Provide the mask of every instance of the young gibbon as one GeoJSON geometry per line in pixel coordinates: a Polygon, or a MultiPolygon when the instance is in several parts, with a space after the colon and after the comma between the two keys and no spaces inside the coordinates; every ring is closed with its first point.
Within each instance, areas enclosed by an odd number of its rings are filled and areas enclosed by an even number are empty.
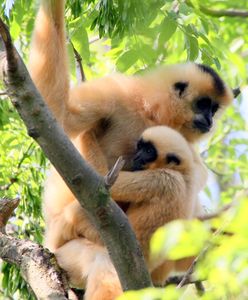
{"type": "MultiPolygon", "coordinates": [[[[137,144],[136,150],[132,164],[132,171],[124,171],[110,190],[114,200],[130,203],[126,213],[142,248],[149,269],[156,284],[162,284],[170,271],[176,267],[177,262],[165,261],[160,258],[155,260],[149,256],[149,241],[156,229],[166,223],[176,219],[189,219],[196,215],[197,208],[198,194],[205,184],[207,176],[206,170],[193,148],[177,131],[165,126],[155,126],[147,129],[143,132],[137,144]]],[[[55,251],[56,256],[61,267],[66,270],[72,283],[80,287],[86,287],[86,299],[101,299],[108,300],[113,299],[121,293],[120,283],[106,250],[102,245],[97,231],[88,231],[89,223],[86,214],[83,223],[82,218],[84,211],[78,203],[79,224],[74,219],[72,231],[76,232],[80,227],[80,231],[75,239],[66,243],[55,251]],[[99,261],[103,258],[103,265],[99,261]],[[81,234],[85,238],[79,238],[81,234]],[[98,295],[108,295],[103,297],[98,295]]],[[[186,261],[185,269],[191,262],[186,261]]],[[[95,155],[99,154],[94,147],[95,155]]]]}
{"type": "MultiPolygon", "coordinates": [[[[37,16],[31,49],[29,67],[33,80],[55,116],[86,160],[90,161],[99,173],[105,174],[119,156],[123,156],[126,161],[125,170],[130,170],[132,158],[135,151],[135,144],[142,132],[148,127],[156,125],[167,125],[175,129],[183,135],[188,141],[195,142],[204,134],[210,131],[216,114],[230,103],[233,97],[233,93],[224,83],[214,70],[209,67],[192,63],[163,67],[143,76],[127,77],[119,74],[79,85],[69,90],[69,79],[64,20],[64,0],[42,0],[40,8],[37,16]],[[93,150],[92,145],[96,145],[101,155],[96,157],[93,150]],[[85,132],[91,132],[88,136],[85,132]]],[[[65,243],[77,237],[78,230],[65,230],[76,220],[79,224],[81,217],[83,222],[85,217],[78,212],[78,202],[72,194],[56,171],[52,170],[51,176],[47,180],[45,191],[44,210],[46,222],[46,245],[50,250],[54,251],[65,243]],[[65,228],[64,232],[61,228],[65,228]]],[[[143,171],[142,182],[149,182],[150,177],[143,171]]],[[[119,181],[122,177],[126,173],[121,173],[119,181]]],[[[130,203],[135,200],[131,196],[130,203]]],[[[89,230],[94,230],[90,224],[89,230]]],[[[148,190],[144,190],[144,195],[148,190]]]]}

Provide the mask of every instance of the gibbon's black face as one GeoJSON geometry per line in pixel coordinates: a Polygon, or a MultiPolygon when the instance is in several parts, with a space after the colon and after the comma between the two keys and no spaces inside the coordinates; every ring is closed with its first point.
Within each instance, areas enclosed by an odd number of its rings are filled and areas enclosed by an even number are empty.
{"type": "Polygon", "coordinates": [[[192,109],[195,114],[193,120],[193,127],[197,129],[202,133],[207,133],[211,128],[213,124],[213,117],[219,108],[219,104],[206,95],[205,97],[201,97],[193,102],[192,109]]]}
{"type": "Polygon", "coordinates": [[[132,171],[144,170],[145,165],[156,160],[158,156],[157,150],[156,149],[152,143],[148,141],[144,141],[142,138],[138,141],[136,150],[133,161],[132,171]]]}
{"type": "MultiPolygon", "coordinates": [[[[133,164],[132,171],[138,171],[146,169],[147,165],[148,164],[154,162],[158,159],[158,152],[153,143],[149,141],[145,141],[141,138],[137,143],[137,147],[133,161],[133,164]]],[[[163,166],[171,164],[175,165],[179,165],[181,164],[181,160],[179,156],[174,153],[167,153],[163,159],[163,166]]]]}

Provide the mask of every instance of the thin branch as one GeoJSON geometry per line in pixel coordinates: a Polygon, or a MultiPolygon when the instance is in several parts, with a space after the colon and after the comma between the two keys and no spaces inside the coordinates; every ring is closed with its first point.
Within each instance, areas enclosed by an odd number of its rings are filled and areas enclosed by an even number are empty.
{"type": "Polygon", "coordinates": [[[5,191],[9,190],[12,185],[17,182],[18,182],[18,178],[21,172],[20,169],[24,161],[32,152],[30,154],[29,152],[32,147],[34,143],[35,142],[31,142],[27,149],[23,154],[17,166],[18,172],[14,172],[16,173],[10,178],[9,179],[10,182],[4,185],[0,186],[0,191],[5,191]]]}
{"type": "MultiPolygon", "coordinates": [[[[197,291],[199,295],[201,295],[205,292],[205,288],[204,288],[202,280],[197,279],[197,280],[193,278],[192,277],[190,274],[189,277],[188,275],[184,281],[183,286],[191,284],[194,284],[197,291]]],[[[180,275],[178,276],[172,276],[168,278],[165,282],[164,287],[174,284],[175,285],[179,285],[182,281],[184,279],[184,275],[180,275]]]]}
{"type": "Polygon", "coordinates": [[[231,208],[236,204],[236,201],[232,201],[232,202],[224,206],[217,211],[212,213],[200,216],[197,217],[197,219],[201,220],[199,221],[204,221],[216,218],[218,217],[225,212],[231,208]]]}
{"type": "Polygon", "coordinates": [[[107,188],[110,188],[114,184],[118,177],[120,172],[122,169],[125,163],[125,160],[121,157],[119,157],[112,169],[111,169],[105,177],[105,184],[107,188]]]}
{"type": "Polygon", "coordinates": [[[9,190],[9,189],[12,185],[18,181],[17,175],[16,177],[13,177],[8,180],[11,181],[7,184],[0,186],[0,191],[5,191],[9,190]]]}
{"type": "Polygon", "coordinates": [[[199,258],[199,256],[197,256],[194,260],[193,262],[187,271],[182,277],[181,281],[178,283],[177,288],[181,288],[189,282],[194,271],[194,268],[199,258]]]}
{"type": "Polygon", "coordinates": [[[79,73],[80,77],[78,78],[76,79],[78,79],[78,83],[83,82],[87,81],[86,80],[86,78],[84,70],[82,64],[82,58],[81,56],[74,46],[71,40],[70,39],[70,43],[72,47],[74,55],[76,62],[76,69],[77,77],[79,73]]]}
{"type": "MultiPolygon", "coordinates": [[[[181,275],[177,276],[172,276],[167,279],[166,280],[164,286],[165,287],[172,284],[176,284],[178,285],[182,280],[184,276],[185,275],[181,275]]],[[[193,278],[190,276],[187,278],[188,280],[184,282],[184,285],[193,284],[195,284],[200,281],[193,278]]]]}
{"type": "MultiPolygon", "coordinates": [[[[203,5],[199,5],[199,8],[201,12],[207,15],[211,15],[210,16],[219,18],[222,17],[236,17],[247,18],[248,16],[248,11],[246,10],[242,10],[231,8],[233,9],[225,9],[217,10],[211,9],[203,5]]],[[[186,0],[185,3],[189,6],[194,8],[194,6],[190,0],[186,0]]]]}
{"type": "Polygon", "coordinates": [[[217,18],[224,17],[236,17],[247,18],[248,16],[248,11],[239,10],[237,9],[219,10],[214,10],[206,7],[202,5],[200,5],[200,10],[205,14],[209,15],[213,17],[219,17],[217,18]]]}
{"type": "MultiPolygon", "coordinates": [[[[188,269],[186,273],[183,276],[181,281],[177,286],[177,288],[180,288],[184,286],[186,282],[187,282],[190,280],[191,276],[193,273],[196,265],[201,258],[204,257],[204,256],[212,245],[211,241],[209,241],[205,247],[202,250],[199,254],[193,261],[191,265],[188,269]]],[[[224,224],[213,233],[212,237],[214,237],[224,232],[224,227],[227,225],[225,224],[224,224]]],[[[205,288],[203,287],[202,287],[203,289],[205,288]]],[[[200,288],[201,290],[201,285],[200,288]]]]}
{"type": "Polygon", "coordinates": [[[87,212],[92,222],[98,230],[108,250],[121,282],[123,290],[141,289],[152,285],[149,273],[146,268],[142,252],[126,216],[116,203],[110,200],[108,188],[106,188],[104,179],[84,161],[53,116],[33,83],[23,62],[12,44],[9,32],[5,24],[0,20],[0,33],[3,39],[7,57],[7,67],[3,68],[2,72],[5,76],[5,84],[10,92],[11,101],[16,108],[27,127],[29,135],[37,141],[46,155],[50,160],[80,203],[87,212]]]}
{"type": "Polygon", "coordinates": [[[89,44],[92,44],[100,40],[100,37],[98,36],[96,36],[92,38],[89,42],[89,44]]]}

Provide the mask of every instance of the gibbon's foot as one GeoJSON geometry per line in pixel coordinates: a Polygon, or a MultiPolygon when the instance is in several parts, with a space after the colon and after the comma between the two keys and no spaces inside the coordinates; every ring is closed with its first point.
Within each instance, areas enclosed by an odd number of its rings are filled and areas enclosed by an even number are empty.
{"type": "Polygon", "coordinates": [[[117,273],[109,257],[107,252],[103,252],[96,254],[94,262],[88,276],[86,285],[85,300],[113,300],[123,293],[121,286],[117,273]]]}

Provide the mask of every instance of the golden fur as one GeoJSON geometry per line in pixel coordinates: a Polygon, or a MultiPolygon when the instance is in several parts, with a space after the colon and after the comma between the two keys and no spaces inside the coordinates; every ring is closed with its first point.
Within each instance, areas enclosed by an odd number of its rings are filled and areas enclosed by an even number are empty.
{"type": "MultiPolygon", "coordinates": [[[[101,174],[105,174],[121,154],[128,161],[124,170],[129,170],[137,139],[146,128],[155,125],[167,125],[177,130],[189,141],[193,142],[198,140],[203,134],[191,124],[195,114],[192,110],[192,101],[201,96],[209,96],[219,103],[221,108],[229,104],[233,97],[232,91],[224,85],[224,89],[221,93],[216,86],[214,79],[208,72],[204,72],[196,64],[190,63],[160,68],[144,76],[128,77],[119,74],[81,84],[69,90],[69,80],[64,23],[64,0],[42,0],[35,27],[31,49],[29,66],[32,77],[51,110],[63,126],[71,139],[80,152],[101,174]],[[174,88],[174,84],[181,81],[188,83],[187,89],[182,93],[174,88]],[[99,152],[98,156],[94,155],[95,150],[99,152]],[[92,145],[96,145],[94,152],[92,145]]],[[[68,246],[76,244],[77,240],[71,241],[87,231],[93,235],[94,230],[91,225],[85,223],[84,213],[72,194],[56,171],[52,170],[46,184],[44,202],[44,209],[46,225],[45,246],[54,251],[69,241],[68,246]]],[[[144,183],[144,195],[149,191],[150,178],[145,171],[140,182],[144,183]]],[[[115,186],[125,177],[125,172],[121,174],[115,186]]],[[[138,198],[134,195],[127,200],[136,202],[138,198]]],[[[112,192],[113,199],[117,197],[114,190],[114,186],[112,192]]],[[[172,183],[163,181],[164,186],[172,183]]],[[[120,187],[119,193],[124,189],[120,187]]],[[[84,245],[86,252],[88,247],[84,245]]],[[[79,240],[79,244],[83,241],[79,240]]]]}

